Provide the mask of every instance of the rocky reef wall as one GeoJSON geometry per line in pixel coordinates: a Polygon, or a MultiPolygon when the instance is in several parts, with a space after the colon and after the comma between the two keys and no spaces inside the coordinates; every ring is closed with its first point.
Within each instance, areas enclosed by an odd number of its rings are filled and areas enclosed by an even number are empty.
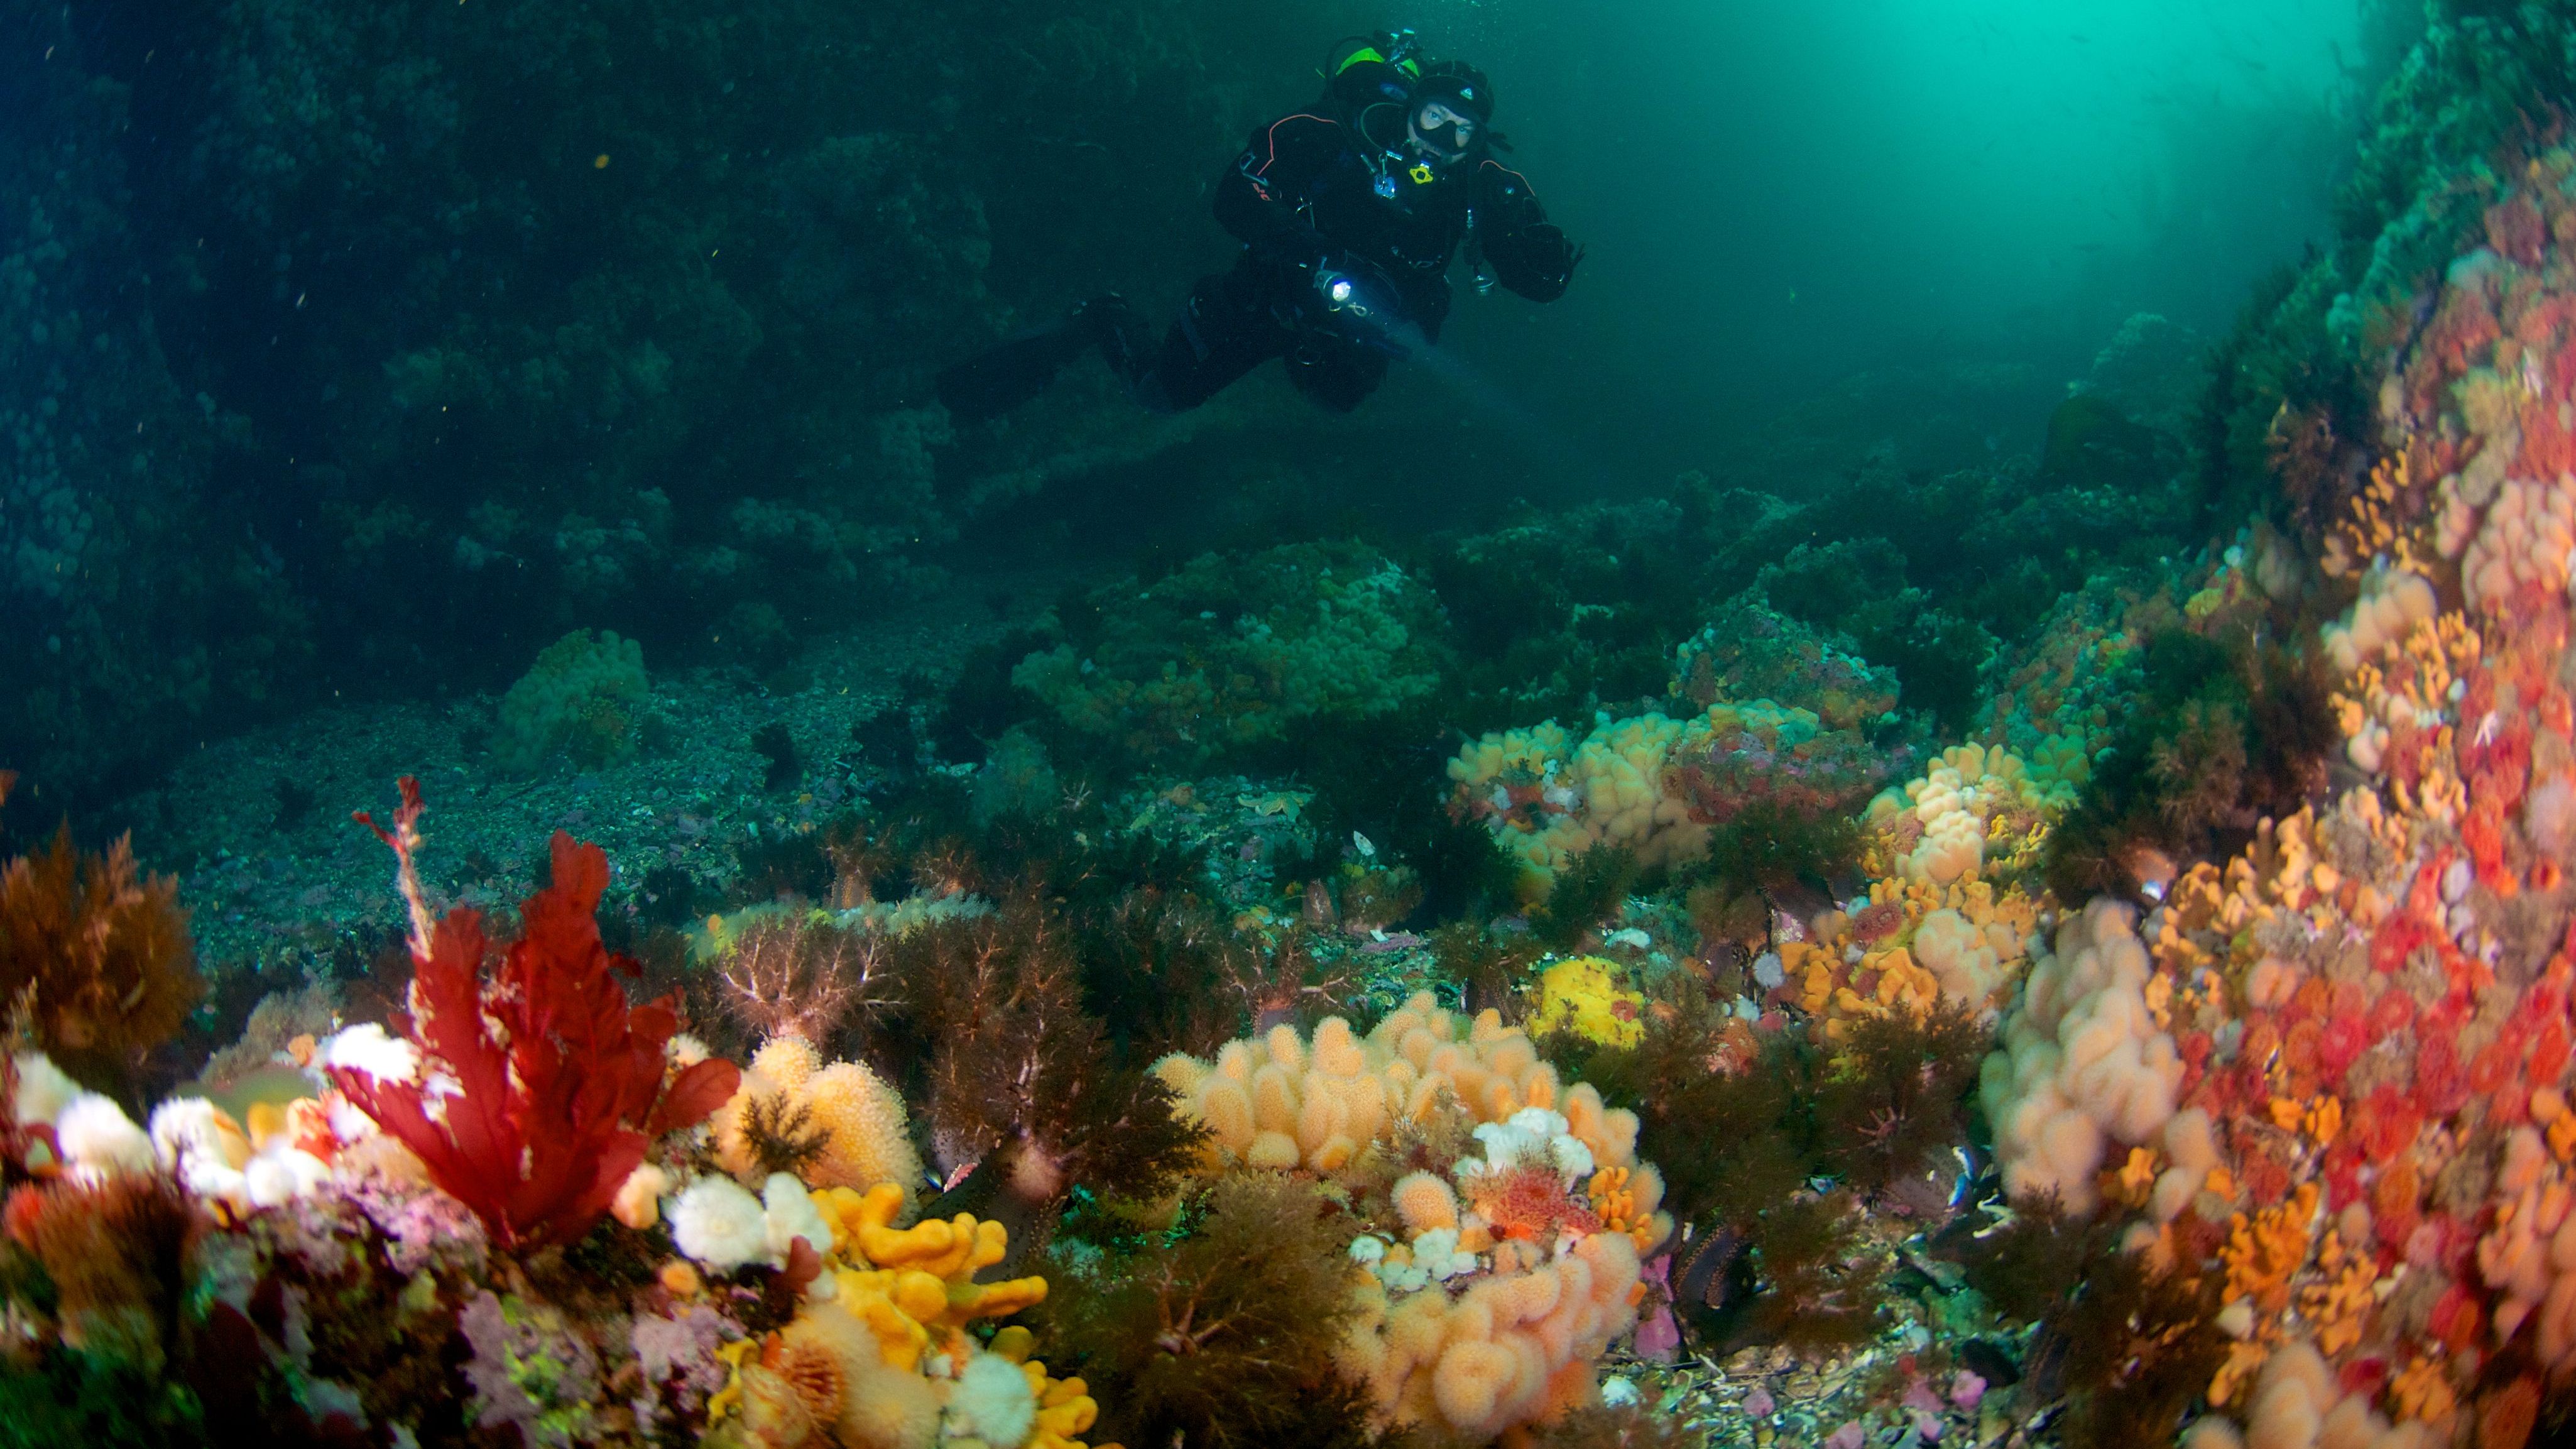
{"type": "Polygon", "coordinates": [[[1097,289],[1157,296],[1176,247],[1205,232],[1201,182],[1268,98],[1239,97],[1201,62],[1202,26],[1170,3],[886,10],[800,3],[396,4],[12,5],[9,92],[31,100],[0,139],[0,411],[9,443],[0,478],[0,673],[29,683],[0,704],[0,754],[75,798],[163,757],[172,744],[312,691],[476,679],[579,622],[707,652],[865,613],[964,518],[1045,478],[1050,461],[1155,447],[1132,427],[1107,437],[1073,405],[959,450],[926,385],[937,364],[1097,289]]]}

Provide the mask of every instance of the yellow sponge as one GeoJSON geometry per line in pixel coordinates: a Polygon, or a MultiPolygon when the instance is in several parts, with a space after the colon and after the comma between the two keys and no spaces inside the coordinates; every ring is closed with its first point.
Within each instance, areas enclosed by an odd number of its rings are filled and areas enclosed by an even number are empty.
{"type": "Polygon", "coordinates": [[[1601,958],[1586,956],[1555,963],[1540,978],[1540,1003],[1532,1027],[1541,1033],[1565,1028],[1597,1044],[1631,1047],[1643,1038],[1643,994],[1622,986],[1617,965],[1601,958]]]}

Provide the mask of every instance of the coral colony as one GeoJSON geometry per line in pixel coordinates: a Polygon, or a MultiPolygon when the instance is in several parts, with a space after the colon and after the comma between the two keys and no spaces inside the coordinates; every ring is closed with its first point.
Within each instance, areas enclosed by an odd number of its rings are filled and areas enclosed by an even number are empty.
{"type": "MultiPolygon", "coordinates": [[[[0,1443],[1043,1449],[1188,1446],[2185,1445],[2192,1449],[2524,1449],[2576,1425],[2576,150],[2557,111],[2576,25],[2528,6],[2510,23],[2436,8],[2363,143],[2333,247],[2265,291],[2218,353],[2196,422],[2142,421],[2098,388],[2061,408],[2040,462],[1912,481],[1868,472],[1795,504],[1687,477],[1664,499],[1543,514],[1416,548],[1273,541],[1098,584],[823,739],[806,719],[744,727],[736,764],[779,809],[715,853],[705,815],[606,808],[530,856],[450,849],[480,777],[589,802],[684,749],[636,640],[579,628],[543,648],[460,758],[334,837],[379,884],[329,952],[263,961],[242,909],[65,828],[0,870],[0,1443]]],[[[464,399],[478,363],[449,351],[388,371],[396,390],[464,399]]],[[[558,529],[596,586],[625,533],[558,529]]],[[[948,435],[919,417],[869,445],[916,462],[948,435]]],[[[848,141],[833,164],[912,177],[917,162],[848,141]]],[[[741,593],[723,628],[784,635],[777,610],[741,593]]],[[[481,514],[476,568],[529,531],[481,514]]],[[[291,778],[266,791],[288,830],[317,794],[291,778]]],[[[811,529],[745,499],[744,537],[811,529]]],[[[827,572],[872,547],[823,523],[827,572]]]]}

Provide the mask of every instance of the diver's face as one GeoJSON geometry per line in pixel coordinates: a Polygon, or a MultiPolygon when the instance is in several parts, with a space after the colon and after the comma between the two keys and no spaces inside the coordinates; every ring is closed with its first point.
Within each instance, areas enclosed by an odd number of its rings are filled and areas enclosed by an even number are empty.
{"type": "Polygon", "coordinates": [[[1423,151],[1447,159],[1455,159],[1464,155],[1473,145],[1476,132],[1476,121],[1472,116],[1458,111],[1442,100],[1433,99],[1416,108],[1409,119],[1412,140],[1423,151]]]}

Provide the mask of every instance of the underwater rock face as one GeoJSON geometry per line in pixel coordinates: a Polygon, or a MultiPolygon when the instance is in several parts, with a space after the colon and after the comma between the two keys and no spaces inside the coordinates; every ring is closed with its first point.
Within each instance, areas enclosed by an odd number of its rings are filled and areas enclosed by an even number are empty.
{"type": "Polygon", "coordinates": [[[0,754],[70,798],[194,739],[335,689],[444,676],[490,682],[493,643],[530,652],[571,625],[610,623],[652,644],[765,666],[789,625],[863,617],[877,594],[919,586],[908,554],[1048,476],[1163,447],[1159,434],[1103,438],[1087,416],[1028,423],[962,459],[943,411],[920,405],[930,367],[1105,285],[1147,290],[1170,216],[1188,209],[1208,162],[1240,142],[1195,49],[1205,28],[1166,3],[892,17],[788,0],[727,9],[617,0],[573,26],[539,0],[460,8],[298,0],[72,18],[34,3],[10,7],[28,48],[5,82],[24,102],[0,147],[0,425],[10,462],[0,476],[0,671],[0,754]],[[1017,110],[1124,158],[1081,208],[1024,181],[1029,136],[1017,110]],[[138,94],[128,67],[164,58],[138,94]]]}
{"type": "MultiPolygon", "coordinates": [[[[1778,889],[1800,874],[1830,874],[1842,818],[1913,757],[1920,720],[1900,721],[1896,671],[1858,658],[1835,635],[1786,617],[1762,601],[1758,589],[1721,604],[1710,622],[1674,648],[1667,676],[1669,707],[1621,719],[1601,710],[1591,731],[1580,736],[1553,721],[1486,734],[1464,745],[1448,765],[1451,818],[1483,826],[1519,871],[1518,891],[1534,904],[1548,901],[1561,877],[1582,875],[1577,864],[1612,852],[1644,869],[1691,868],[1714,853],[1719,873],[1745,876],[1736,885],[1778,889]]],[[[2051,745],[2081,766],[2081,735],[2051,745]]]]}
{"type": "Polygon", "coordinates": [[[501,700],[492,748],[495,765],[510,773],[529,774],[559,754],[582,768],[594,768],[634,754],[641,734],[639,714],[650,693],[639,644],[608,632],[596,638],[587,629],[574,631],[548,646],[501,700]]]}

